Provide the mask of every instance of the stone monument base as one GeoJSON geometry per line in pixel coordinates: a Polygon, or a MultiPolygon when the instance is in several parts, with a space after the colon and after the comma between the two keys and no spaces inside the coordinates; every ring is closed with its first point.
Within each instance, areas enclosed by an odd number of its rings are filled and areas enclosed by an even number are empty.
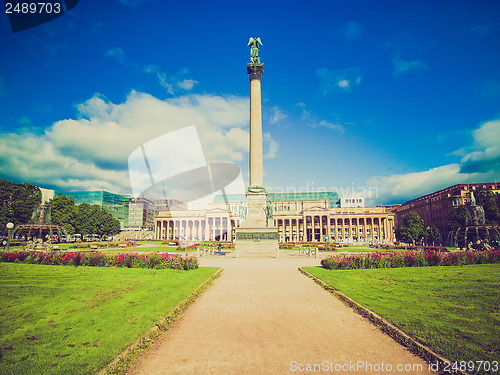
{"type": "Polygon", "coordinates": [[[279,248],[278,243],[278,231],[276,227],[253,228],[245,227],[236,228],[235,250],[237,257],[278,257],[279,248]]]}

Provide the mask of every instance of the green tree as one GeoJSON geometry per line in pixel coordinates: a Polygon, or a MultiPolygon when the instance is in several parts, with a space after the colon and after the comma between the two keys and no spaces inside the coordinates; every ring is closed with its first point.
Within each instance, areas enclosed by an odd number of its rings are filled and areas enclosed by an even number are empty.
{"type": "Polygon", "coordinates": [[[457,229],[461,227],[465,227],[467,224],[467,216],[469,215],[466,206],[461,205],[453,208],[450,212],[450,214],[448,224],[449,230],[452,231],[457,229]]]}
{"type": "Polygon", "coordinates": [[[77,233],[84,235],[88,235],[93,234],[92,229],[92,220],[91,213],[92,215],[91,205],[86,203],[82,203],[77,206],[76,205],[75,224],[75,229],[77,233]]]}
{"type": "Polygon", "coordinates": [[[74,199],[62,194],[59,194],[49,202],[51,209],[52,219],[52,223],[62,225],[68,234],[73,234],[77,233],[75,228],[76,208],[74,199]]]}
{"type": "Polygon", "coordinates": [[[104,208],[99,206],[94,206],[96,207],[95,218],[96,218],[95,225],[95,229],[94,233],[99,235],[101,238],[110,236],[116,234],[120,232],[120,222],[112,216],[112,214],[104,208]]]}
{"type": "Polygon", "coordinates": [[[52,219],[54,223],[63,225],[69,234],[76,234],[89,235],[96,234],[101,238],[110,236],[120,232],[120,222],[112,216],[110,212],[98,205],[92,205],[85,203],[75,205],[75,200],[64,195],[59,195],[50,201],[52,212],[52,219]]]}
{"type": "Polygon", "coordinates": [[[476,190],[474,194],[476,199],[476,205],[483,207],[485,215],[486,223],[493,224],[500,223],[500,210],[497,204],[497,201],[494,193],[490,190],[481,187],[476,190]]]}
{"type": "Polygon", "coordinates": [[[413,243],[425,237],[425,228],[423,219],[415,212],[411,212],[403,217],[400,224],[395,228],[395,232],[397,240],[402,242],[409,243],[413,243]]]}
{"type": "Polygon", "coordinates": [[[118,220],[114,218],[106,209],[98,205],[90,205],[86,203],[82,203],[76,207],[75,224],[76,232],[85,235],[89,235],[96,234],[100,237],[107,237],[115,234],[120,231],[120,224],[118,220]]]}
{"type": "Polygon", "coordinates": [[[427,244],[431,244],[433,245],[441,240],[441,235],[438,228],[435,225],[428,227],[425,229],[425,233],[424,237],[427,244]]]}
{"type": "Polygon", "coordinates": [[[40,204],[42,195],[40,190],[37,186],[30,184],[16,184],[7,180],[0,180],[0,235],[5,236],[7,235],[7,229],[5,226],[6,223],[11,222],[15,225],[28,223],[30,221],[34,208],[40,204]]]}

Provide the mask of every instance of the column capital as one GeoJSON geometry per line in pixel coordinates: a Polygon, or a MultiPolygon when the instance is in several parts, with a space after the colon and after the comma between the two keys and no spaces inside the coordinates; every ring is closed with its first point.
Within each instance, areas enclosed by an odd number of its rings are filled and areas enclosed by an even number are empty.
{"type": "Polygon", "coordinates": [[[260,80],[263,73],[263,63],[248,63],[247,66],[247,73],[248,73],[250,77],[250,81],[254,80],[255,79],[260,80]]]}

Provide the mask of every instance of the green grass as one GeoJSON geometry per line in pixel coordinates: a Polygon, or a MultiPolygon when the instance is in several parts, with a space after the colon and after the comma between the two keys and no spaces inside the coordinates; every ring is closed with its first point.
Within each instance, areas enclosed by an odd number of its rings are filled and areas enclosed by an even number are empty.
{"type": "Polygon", "coordinates": [[[452,361],[498,361],[500,352],[500,263],[491,265],[474,265],[458,267],[423,267],[392,269],[346,270],[336,271],[328,270],[318,267],[303,267],[309,272],[348,296],[365,307],[375,312],[452,361]]]}
{"type": "Polygon", "coordinates": [[[217,268],[200,268],[192,271],[86,267],[72,267],[14,264],[2,263],[0,267],[0,374],[93,374],[108,364],[130,344],[149,329],[216,272],[217,268]]]}
{"type": "Polygon", "coordinates": [[[340,247],[336,249],[336,252],[370,252],[381,251],[380,249],[372,248],[371,248],[368,246],[356,246],[350,245],[346,247],[340,247]]]}
{"type": "MultiPolygon", "coordinates": [[[[163,246],[141,246],[121,248],[98,248],[97,251],[107,254],[112,254],[128,252],[141,252],[139,253],[148,252],[166,252],[170,253],[175,252],[179,252],[176,247],[170,247],[165,245],[163,246]]],[[[182,251],[180,253],[185,253],[188,251],[182,251]]],[[[83,250],[81,249],[76,249],[73,251],[79,250],[83,250]]]]}

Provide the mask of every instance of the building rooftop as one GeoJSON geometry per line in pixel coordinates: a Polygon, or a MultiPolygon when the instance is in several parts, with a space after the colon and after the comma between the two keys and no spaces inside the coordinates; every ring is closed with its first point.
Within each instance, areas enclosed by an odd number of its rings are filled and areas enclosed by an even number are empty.
{"type": "MultiPolygon", "coordinates": [[[[274,202],[301,201],[327,201],[329,208],[339,207],[339,197],[338,192],[318,191],[316,192],[268,192],[267,197],[267,201],[274,202]]],[[[243,202],[247,200],[245,194],[226,194],[225,197],[221,194],[215,196],[213,203],[228,203],[243,202]]]]}
{"type": "Polygon", "coordinates": [[[486,183],[471,183],[457,184],[437,191],[411,200],[404,203],[402,206],[404,206],[434,197],[443,194],[456,194],[455,191],[466,190],[473,190],[478,187],[482,187],[493,190],[497,190],[500,189],[500,183],[494,182],[488,182],[486,183]]]}

